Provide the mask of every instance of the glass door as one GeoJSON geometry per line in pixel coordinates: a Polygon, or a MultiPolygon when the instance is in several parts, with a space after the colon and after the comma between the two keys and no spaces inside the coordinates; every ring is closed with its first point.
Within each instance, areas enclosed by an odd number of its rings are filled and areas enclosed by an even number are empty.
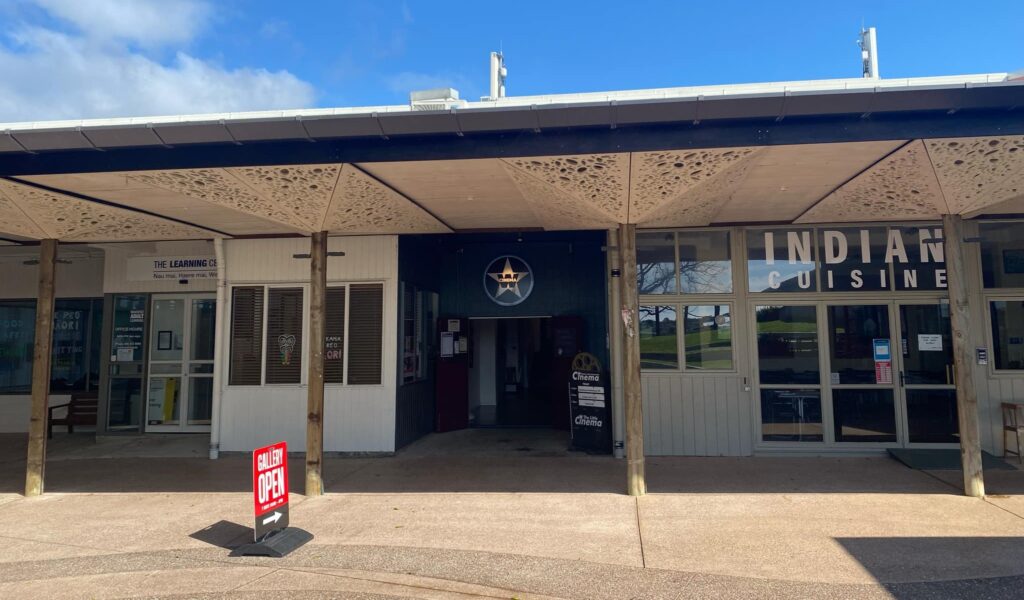
{"type": "Polygon", "coordinates": [[[209,431],[212,403],[213,341],[215,326],[215,300],[211,297],[202,297],[191,295],[159,295],[152,298],[149,344],[150,350],[148,374],[146,428],[147,432],[168,432],[209,431]]]}
{"type": "Polygon", "coordinates": [[[829,345],[829,383],[831,398],[833,441],[838,444],[851,443],[865,443],[891,445],[898,443],[896,388],[893,365],[889,303],[851,305],[830,305],[826,307],[829,345]]]}
{"type": "Polygon", "coordinates": [[[959,437],[949,307],[947,303],[899,304],[901,369],[899,378],[905,409],[905,438],[908,444],[959,444],[959,437]]]}
{"type": "Polygon", "coordinates": [[[812,304],[800,305],[755,305],[756,341],[760,403],[761,437],[762,442],[824,442],[821,396],[817,307],[812,304]]]}

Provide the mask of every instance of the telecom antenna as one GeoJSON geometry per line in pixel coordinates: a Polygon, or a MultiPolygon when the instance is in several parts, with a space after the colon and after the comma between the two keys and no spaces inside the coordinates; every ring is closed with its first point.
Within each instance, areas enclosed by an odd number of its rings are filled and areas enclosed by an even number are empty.
{"type": "Polygon", "coordinates": [[[858,44],[861,50],[862,66],[862,78],[879,79],[877,42],[876,29],[872,27],[865,29],[862,27],[858,44]]]}
{"type": "Polygon", "coordinates": [[[487,99],[492,100],[505,97],[505,83],[507,76],[507,68],[505,65],[503,53],[500,51],[490,53],[490,94],[487,99]]]}

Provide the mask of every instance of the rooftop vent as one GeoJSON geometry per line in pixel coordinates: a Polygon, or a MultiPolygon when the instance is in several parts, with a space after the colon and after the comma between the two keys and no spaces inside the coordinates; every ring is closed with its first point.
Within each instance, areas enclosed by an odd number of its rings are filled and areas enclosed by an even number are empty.
{"type": "Polygon", "coordinates": [[[459,91],[453,88],[438,88],[427,90],[410,92],[410,104],[413,110],[428,111],[447,110],[464,106],[466,101],[459,99],[459,91]]]}

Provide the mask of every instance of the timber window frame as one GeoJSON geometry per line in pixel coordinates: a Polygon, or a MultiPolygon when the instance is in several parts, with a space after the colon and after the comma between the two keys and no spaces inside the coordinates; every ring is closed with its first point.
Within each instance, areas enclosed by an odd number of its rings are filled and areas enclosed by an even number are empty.
{"type": "MultiPolygon", "coordinates": [[[[307,362],[309,354],[309,283],[239,284],[231,286],[231,312],[227,320],[229,346],[225,359],[229,368],[227,386],[232,387],[301,387],[307,384],[307,362]],[[280,349],[275,346],[271,348],[269,324],[272,297],[289,293],[301,292],[301,329],[296,335],[292,361],[298,361],[298,381],[272,381],[272,373],[268,373],[268,355],[272,349],[277,353],[280,349]],[[258,364],[259,379],[253,377],[250,363],[249,378],[243,382],[235,378],[235,366],[240,360],[236,353],[239,347],[239,339],[235,333],[240,323],[255,333],[248,338],[258,340],[260,355],[248,359],[258,364]],[[241,323],[236,319],[236,299],[239,290],[252,290],[258,297],[258,308],[253,310],[249,323],[241,323]]],[[[384,384],[384,321],[386,284],[381,281],[364,282],[330,282],[327,287],[327,313],[325,337],[325,386],[379,386],[384,384]],[[331,364],[332,350],[339,353],[340,366],[331,364]],[[353,350],[354,344],[370,350],[369,355],[353,350]],[[354,323],[352,318],[361,319],[361,315],[370,315],[370,321],[354,323]],[[359,297],[354,308],[352,299],[354,289],[359,297]],[[360,379],[352,384],[353,374],[360,379]]]]}

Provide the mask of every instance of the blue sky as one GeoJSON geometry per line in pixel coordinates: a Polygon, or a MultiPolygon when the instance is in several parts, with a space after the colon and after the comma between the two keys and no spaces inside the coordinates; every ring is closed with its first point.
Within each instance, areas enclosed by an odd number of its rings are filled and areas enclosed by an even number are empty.
{"type": "Polygon", "coordinates": [[[405,103],[411,90],[446,85],[458,88],[465,99],[477,99],[487,91],[487,52],[502,48],[509,64],[508,94],[517,95],[859,76],[857,33],[862,23],[879,29],[880,72],[884,78],[1024,70],[1024,1],[795,2],[580,2],[570,1],[462,2],[363,0],[310,2],[269,0],[0,0],[0,121],[405,103]]]}

